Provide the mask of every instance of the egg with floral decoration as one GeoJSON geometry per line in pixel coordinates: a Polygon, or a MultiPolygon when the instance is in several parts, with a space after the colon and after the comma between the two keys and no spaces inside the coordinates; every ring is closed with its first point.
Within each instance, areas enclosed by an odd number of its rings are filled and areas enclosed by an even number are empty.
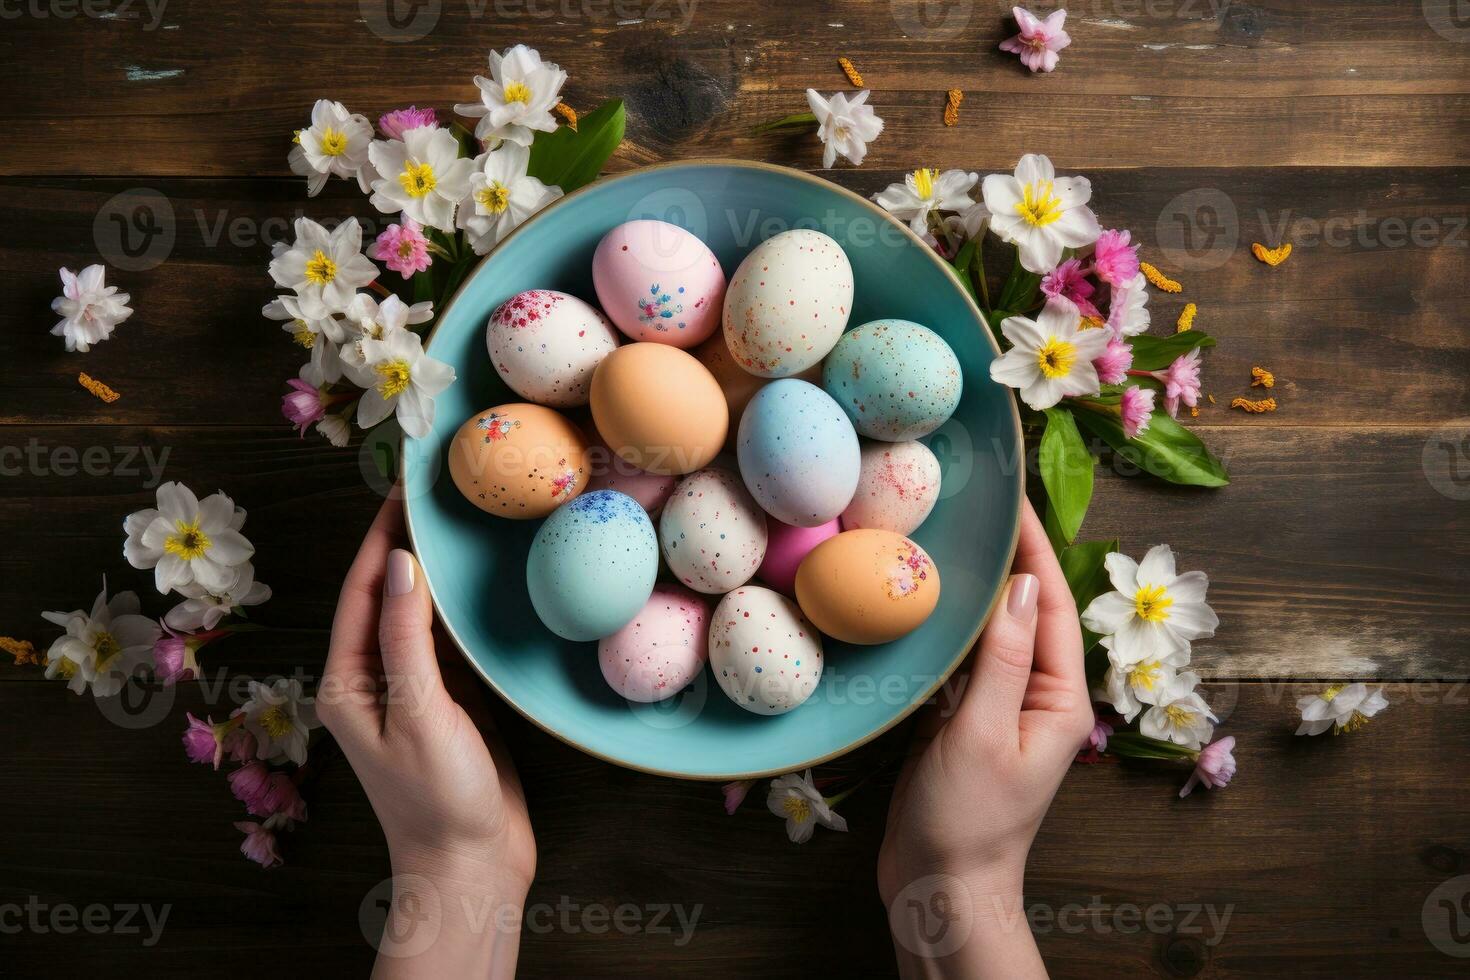
{"type": "Polygon", "coordinates": [[[725,274],[713,252],[699,238],[683,228],[667,222],[647,219],[626,222],[610,230],[597,245],[592,266],[594,287],[603,310],[616,326],[631,339],[691,349],[706,340],[719,326],[726,286],[725,274]]]}
{"type": "Polygon", "coordinates": [[[941,467],[933,452],[920,442],[912,441],[896,443],[865,441],[861,450],[861,467],[856,494],[841,516],[843,529],[876,528],[907,536],[923,524],[937,501],[941,487],[941,467]]]}
{"type": "Polygon", "coordinates": [[[773,590],[757,586],[745,586],[728,593],[712,612],[709,639],[709,661],[719,687],[735,704],[757,715],[777,715],[787,713],[808,700],[817,688],[823,669],[822,638],[795,603],[773,590]]]}
{"type": "Polygon", "coordinates": [[[699,592],[720,595],[748,582],[764,560],[767,543],[767,519],[736,473],[720,467],[710,467],[684,477],[678,483],[663,510],[659,525],[660,545],[666,564],[681,583],[699,592]]]}
{"type": "Polygon", "coordinates": [[[490,408],[471,416],[456,433],[448,447],[450,476],[463,496],[478,508],[496,516],[514,519],[542,518],[584,491],[588,478],[587,439],[575,424],[552,408],[526,403],[510,403],[490,408]]]}
{"type": "Polygon", "coordinates": [[[619,345],[619,335],[610,322],[593,307],[575,296],[553,290],[533,289],[519,293],[496,308],[489,318],[486,331],[488,355],[498,374],[515,393],[532,402],[553,407],[573,407],[587,404],[592,375],[601,360],[619,345]]]}
{"type": "Polygon", "coordinates": [[[626,626],[598,642],[598,660],[604,679],[617,694],[630,701],[645,703],[662,701],[678,693],[698,676],[707,659],[708,640],[709,600],[687,588],[671,583],[662,583],[656,586],[644,606],[626,626]]]}
{"type": "Polygon", "coordinates": [[[912,540],[888,530],[860,529],[843,532],[818,545],[803,560],[796,574],[796,597],[802,611],[824,634],[846,643],[870,645],[890,642],[915,630],[932,614],[940,595],[939,571],[927,553],[912,540]]]}
{"type": "Polygon", "coordinates": [[[821,361],[838,341],[846,327],[855,291],[852,267],[841,246],[830,236],[810,229],[794,229],[765,240],[748,254],[731,278],[722,313],[723,332],[731,354],[746,371],[765,378],[785,378],[797,375],[821,361]]]}
{"type": "Polygon", "coordinates": [[[962,390],[960,363],[950,346],[933,331],[917,323],[899,319],[880,319],[858,326],[841,337],[823,364],[823,388],[845,411],[860,435],[895,443],[927,436],[949,419],[959,404],[962,390]]]}

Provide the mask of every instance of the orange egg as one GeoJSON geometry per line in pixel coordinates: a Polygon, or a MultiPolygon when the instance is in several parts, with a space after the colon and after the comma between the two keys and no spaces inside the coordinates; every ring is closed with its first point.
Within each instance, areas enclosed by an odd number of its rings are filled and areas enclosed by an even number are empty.
{"type": "MultiPolygon", "coordinates": [[[[756,376],[742,368],[730,352],[722,331],[717,331],[713,336],[693,350],[693,354],[712,375],[720,386],[728,406],[728,432],[732,440],[738,429],[740,419],[750,401],[761,388],[770,383],[772,379],[756,376]]],[[[822,367],[820,362],[794,376],[821,387],[822,367]]]]}
{"type": "Polygon", "coordinates": [[[681,475],[703,468],[715,457],[725,443],[729,422],[727,404],[718,382],[694,356],[678,348],[658,343],[636,343],[622,346],[605,357],[592,378],[590,404],[594,422],[603,440],[623,459],[642,470],[661,475],[681,475]]]}
{"type": "Polygon", "coordinates": [[[877,528],[845,531],[824,541],[808,554],[797,570],[795,589],[801,610],[822,633],[844,642],[867,645],[890,642],[914,630],[924,622],[936,607],[941,589],[938,569],[924,550],[904,536],[877,528]]]}
{"type": "Polygon", "coordinates": [[[512,403],[497,406],[471,416],[456,433],[449,448],[449,469],[455,485],[469,501],[490,514],[513,519],[542,518],[584,490],[588,477],[586,458],[587,440],[575,424],[555,410],[528,403],[512,403]]]}

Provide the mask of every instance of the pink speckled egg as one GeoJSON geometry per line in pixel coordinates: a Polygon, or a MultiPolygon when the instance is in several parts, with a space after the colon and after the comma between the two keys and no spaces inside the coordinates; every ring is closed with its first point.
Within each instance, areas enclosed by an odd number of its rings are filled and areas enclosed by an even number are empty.
{"type": "Polygon", "coordinates": [[[663,557],[674,575],[685,585],[701,593],[722,594],[748,582],[764,559],[767,543],[767,518],[735,472],[712,466],[682,478],[664,507],[658,528],[663,557]]]}
{"type": "Polygon", "coordinates": [[[496,308],[490,317],[486,332],[488,353],[497,373],[521,398],[543,405],[562,408],[587,404],[592,376],[601,360],[619,346],[619,336],[610,323],[593,307],[575,296],[550,290],[535,289],[521,292],[496,308]]]}
{"type": "Polygon", "coordinates": [[[622,629],[598,642],[598,658],[604,678],[614,691],[630,701],[649,703],[664,700],[678,693],[700,673],[707,658],[709,607],[702,597],[676,584],[658,584],[641,611],[622,629]]]}
{"type": "Polygon", "coordinates": [[[822,673],[822,643],[820,635],[795,602],[773,591],[759,586],[746,586],[726,594],[711,615],[708,655],[717,682],[730,699],[744,709],[760,715],[781,715],[804,703],[816,689],[822,673]]]}
{"type": "Polygon", "coordinates": [[[765,558],[757,573],[760,579],[773,588],[789,596],[794,596],[796,572],[802,560],[817,545],[839,533],[839,521],[835,519],[814,527],[795,527],[769,517],[767,524],[767,544],[765,558]]]}
{"type": "Polygon", "coordinates": [[[617,226],[604,236],[593,255],[593,284],[604,312],[623,333],[634,340],[690,348],[702,343],[719,327],[726,286],[725,275],[714,253],[697,237],[677,225],[655,220],[635,220],[617,226]]]}
{"type": "Polygon", "coordinates": [[[587,490],[614,490],[633,498],[652,518],[659,515],[678,481],[677,476],[653,474],[638,468],[624,460],[600,441],[588,449],[587,461],[590,474],[587,490]]]}
{"type": "Polygon", "coordinates": [[[938,498],[941,485],[941,469],[938,460],[926,446],[916,441],[894,443],[865,441],[861,449],[861,465],[857,491],[841,517],[843,529],[876,528],[907,536],[924,523],[938,498]]]}

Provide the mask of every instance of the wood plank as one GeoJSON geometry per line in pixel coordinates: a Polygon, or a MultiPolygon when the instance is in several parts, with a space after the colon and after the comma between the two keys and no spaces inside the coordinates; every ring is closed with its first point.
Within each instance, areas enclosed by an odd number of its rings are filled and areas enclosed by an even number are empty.
{"type": "MultiPolygon", "coordinates": [[[[1246,684],[1223,731],[1236,735],[1240,771],[1228,789],[1177,799],[1184,773],[1122,764],[1075,767],[1065,780],[1033,849],[1025,895],[1051,975],[1257,976],[1269,971],[1328,976],[1441,975],[1458,964],[1427,940],[1421,913],[1433,888],[1465,872],[1467,783],[1441,777],[1470,761],[1470,718],[1463,686],[1390,685],[1388,711],[1353,736],[1292,739],[1294,701],[1314,686],[1246,684]],[[1153,928],[1112,929],[1113,916],[1152,909],[1153,928]],[[1090,921],[1068,911],[1071,933],[1050,922],[1063,908],[1100,906],[1090,921]],[[1393,813],[1400,831],[1384,833],[1385,813],[1393,813]]],[[[390,871],[378,826],[351,772],[339,758],[309,792],[311,819],[286,840],[287,867],[263,873],[236,855],[238,808],[221,776],[183,762],[177,738],[182,711],[203,705],[182,699],[169,722],[126,732],[54,684],[0,684],[0,709],[11,722],[10,750],[0,757],[0,779],[26,790],[14,795],[0,854],[0,902],[171,905],[160,942],[145,948],[139,935],[22,932],[6,938],[6,967],[19,975],[94,969],[118,976],[197,976],[200,962],[239,956],[272,962],[286,976],[365,971],[373,955],[359,924],[358,908],[390,871]]],[[[682,977],[807,976],[813,954],[833,976],[888,976],[893,959],[872,874],[893,775],[882,775],[840,807],[852,830],[792,846],[763,806],[762,786],[733,818],[724,816],[716,787],[629,773],[589,759],[513,718],[503,720],[526,786],[539,848],[539,874],[530,899],[547,930],[524,933],[521,977],[646,975],[650,962],[682,977]],[[658,905],[677,904],[698,917],[691,939],[643,928],[595,935],[581,925],[585,908],[639,907],[646,927],[658,905]]],[[[818,775],[867,773],[906,744],[902,728],[818,775]]]]}
{"type": "Polygon", "coordinates": [[[152,7],[88,0],[87,8],[112,10],[112,18],[28,14],[82,8],[66,0],[7,18],[1,47],[21,84],[11,111],[13,137],[0,174],[285,175],[287,141],[316,98],[333,97],[373,116],[406,100],[447,110],[475,94],[470,81],[491,46],[531,40],[572,74],[566,94],[580,108],[620,95],[630,102],[629,136],[618,162],[729,154],[811,167],[819,157],[808,140],[751,139],[751,125],[804,109],[803,89],[846,87],[834,59],[860,52],[859,64],[889,127],[870,157],[872,167],[911,167],[914,145],[925,146],[932,165],[1000,167],[1022,146],[1053,152],[1068,166],[1464,165],[1470,116],[1470,52],[1447,4],[1262,2],[1221,4],[1210,0],[1116,0],[1075,9],[1061,71],[1033,78],[995,45],[1012,31],[1000,4],[824,2],[812,18],[734,0],[577,0],[452,0],[407,7],[399,31],[383,18],[387,0],[348,11],[336,4],[263,0],[235,9],[178,0],[152,7]],[[970,92],[961,127],[940,125],[944,91],[955,86],[970,92]],[[108,133],[106,153],[77,130],[108,133]],[[70,97],[76,85],[89,94],[83,106],[70,97]],[[321,56],[322,38],[330,38],[332,56],[321,56]]]}
{"type": "MultiPolygon", "coordinates": [[[[1206,570],[1212,581],[1210,599],[1223,621],[1217,638],[1197,648],[1196,668],[1207,677],[1272,679],[1353,676],[1399,679],[1445,679],[1470,677],[1470,610],[1462,596],[1470,571],[1465,501],[1470,494],[1470,458],[1454,458],[1470,428],[1203,427],[1202,433],[1230,467],[1234,483],[1218,492],[1184,489],[1103,473],[1083,537],[1118,537],[1134,557],[1161,540],[1172,544],[1182,568],[1206,570]]],[[[153,616],[170,604],[152,592],[152,575],[128,568],[121,557],[123,516],[152,503],[151,480],[141,448],[131,461],[139,472],[119,472],[131,447],[147,447],[156,461],[169,451],[161,479],[181,480],[201,493],[222,488],[250,512],[245,531],[256,545],[258,577],[277,592],[256,618],[290,632],[239,636],[207,651],[206,663],[258,673],[315,669],[322,661],[337,588],[381,499],[363,473],[377,474],[373,453],[335,449],[280,428],[11,427],[0,432],[0,445],[25,451],[5,450],[7,503],[0,515],[0,632],[48,643],[55,632],[37,618],[42,609],[71,609],[91,601],[105,572],[114,589],[136,588],[153,616]],[[93,474],[79,471],[93,446],[93,474]]],[[[14,668],[0,667],[0,679],[30,676],[14,668]]]]}
{"type": "MultiPolygon", "coordinates": [[[[1197,325],[1221,340],[1205,361],[1204,384],[1221,403],[1202,417],[1218,425],[1435,423],[1470,415],[1470,328],[1460,287],[1470,273],[1470,170],[1164,170],[1094,171],[1095,202],[1104,223],[1132,228],[1148,257],[1185,283],[1185,293],[1152,297],[1156,333],[1169,333],[1185,300],[1198,303],[1197,325]],[[1278,375],[1279,414],[1261,420],[1224,408],[1235,395],[1250,393],[1250,366],[1263,363],[1278,375]],[[1297,250],[1287,264],[1271,270],[1249,256],[1253,242],[1293,241],[1297,250]]],[[[312,201],[299,181],[78,180],[53,178],[0,180],[0,270],[11,284],[11,302],[0,309],[0,357],[8,377],[0,422],[264,425],[279,419],[279,397],[305,355],[257,310],[275,292],[266,272],[270,242],[281,239],[298,213],[326,220],[354,214],[378,229],[383,219],[344,181],[312,201]],[[135,315],[88,355],[65,354],[60,340],[48,334],[58,266],[77,267],[100,258],[111,265],[110,281],[132,293],[135,315]],[[75,383],[83,368],[124,394],[110,406],[94,399],[75,383]]],[[[902,173],[865,169],[834,174],[842,184],[867,195],[879,190],[902,173]]],[[[717,215],[710,218],[749,227],[748,215],[717,215]]]]}

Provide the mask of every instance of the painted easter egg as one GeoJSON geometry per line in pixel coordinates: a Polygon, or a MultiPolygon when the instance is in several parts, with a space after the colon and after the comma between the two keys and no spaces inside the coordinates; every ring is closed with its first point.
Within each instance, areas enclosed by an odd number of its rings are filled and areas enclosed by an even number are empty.
{"type": "Polygon", "coordinates": [[[632,340],[690,348],[702,343],[719,325],[726,287],[725,275],[716,257],[704,243],[682,227],[658,220],[635,220],[616,226],[603,237],[594,254],[592,267],[594,287],[603,310],[615,325],[632,340]]]}
{"type": "Polygon", "coordinates": [[[512,390],[527,400],[554,407],[580,406],[587,403],[592,375],[599,362],[619,345],[619,336],[612,324],[590,305],[575,296],[550,290],[535,289],[521,292],[495,309],[487,325],[487,347],[494,369],[512,390]]]}
{"type": "Polygon", "coordinates": [[[932,330],[907,320],[881,319],[861,325],[843,335],[823,364],[823,388],[842,406],[860,435],[891,442],[908,441],[928,435],[949,419],[960,402],[962,383],[959,361],[950,346],[932,330]]]}
{"type": "Polygon", "coordinates": [[[531,519],[543,517],[582,492],[587,481],[587,439],[576,425],[554,409],[527,403],[512,403],[497,406],[471,416],[455,434],[448,449],[450,474],[457,488],[471,503],[490,514],[513,519],[531,519]]]}
{"type": "Polygon", "coordinates": [[[841,527],[836,519],[814,527],[795,527],[772,518],[767,521],[768,540],[765,557],[757,573],[759,579],[772,588],[789,596],[794,596],[796,572],[801,562],[818,544],[839,533],[841,527]]]}
{"type": "MultiPolygon", "coordinates": [[[[717,332],[692,352],[717,381],[725,397],[729,414],[728,439],[733,441],[738,431],[739,422],[751,398],[772,380],[752,374],[738,364],[729,350],[722,332],[717,332]]],[[[794,376],[821,386],[821,366],[819,362],[794,376]]]]}
{"type": "Polygon", "coordinates": [[[722,320],[724,335],[733,358],[751,374],[771,378],[792,377],[822,360],[844,332],[852,306],[854,282],[851,264],[839,244],[828,235],[809,229],[793,229],[762,242],[743,259],[726,291],[722,320]]]}
{"type": "Polygon", "coordinates": [[[603,676],[614,692],[631,701],[649,703],[664,700],[676,694],[696,678],[707,660],[709,604],[704,597],[672,583],[663,583],[656,586],[643,607],[628,624],[599,642],[598,657],[603,676]]]}
{"type": "Polygon", "coordinates": [[[822,645],[820,636],[794,602],[772,590],[756,586],[744,586],[725,595],[711,615],[709,639],[709,660],[718,685],[733,702],[747,710],[760,715],[782,715],[806,701],[817,688],[822,672],[822,645]]]}
{"type": "Polygon", "coordinates": [[[690,353],[663,344],[635,343],[622,346],[602,360],[592,379],[590,403],[593,419],[600,436],[615,453],[634,467],[660,475],[680,475],[701,469],[715,457],[725,443],[729,413],[718,383],[690,353]]]}
{"type": "Polygon", "coordinates": [[[903,536],[885,530],[861,529],[843,532],[815,547],[802,563],[796,575],[796,598],[806,616],[824,633],[843,642],[868,645],[890,642],[918,628],[934,610],[941,592],[938,569],[924,550],[903,536]]]}
{"type": "Polygon", "coordinates": [[[587,484],[587,490],[609,489],[623,493],[633,498],[653,517],[657,518],[678,481],[676,476],[649,473],[628,463],[598,439],[589,447],[587,458],[590,475],[587,484]]]}
{"type": "Polygon", "coordinates": [[[660,545],[666,564],[681,583],[703,594],[722,594],[746,583],[755,573],[765,555],[767,540],[766,517],[735,472],[713,466],[682,478],[664,507],[659,524],[660,545]]]}
{"type": "Polygon", "coordinates": [[[856,490],[860,469],[860,445],[849,421],[838,405],[819,388],[807,382],[789,378],[770,383],[753,397],[741,420],[737,443],[738,464],[745,484],[760,506],[783,523],[812,528],[836,518],[847,506],[856,490]]]}
{"type": "Polygon", "coordinates": [[[915,441],[893,443],[864,441],[861,448],[861,469],[856,493],[841,517],[843,529],[876,528],[907,536],[923,524],[938,499],[941,486],[941,467],[935,455],[922,443],[915,441]]]}

